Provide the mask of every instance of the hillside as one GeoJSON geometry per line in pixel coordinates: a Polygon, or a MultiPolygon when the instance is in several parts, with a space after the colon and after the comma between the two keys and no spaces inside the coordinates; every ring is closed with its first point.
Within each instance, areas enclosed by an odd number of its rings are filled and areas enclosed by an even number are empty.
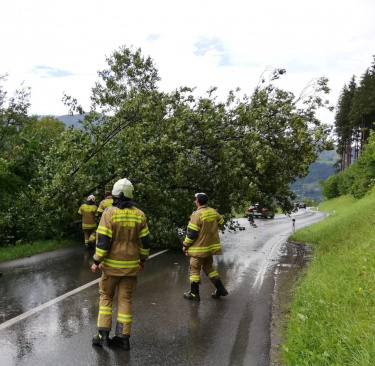
{"type": "Polygon", "coordinates": [[[339,156],[334,149],[329,151],[323,151],[319,156],[317,160],[310,165],[308,174],[305,178],[299,179],[291,185],[292,190],[297,196],[297,201],[312,200],[318,202],[322,202],[323,198],[321,187],[318,183],[319,180],[325,180],[335,172],[334,164],[336,163],[339,158],[339,156]]]}
{"type": "Polygon", "coordinates": [[[286,307],[280,319],[287,319],[286,342],[279,348],[282,355],[282,364],[286,366],[303,365],[325,366],[332,365],[371,366],[375,364],[375,338],[374,315],[375,295],[373,290],[375,259],[374,253],[375,221],[375,194],[374,190],[361,199],[356,199],[350,196],[343,196],[326,201],[319,206],[319,211],[332,213],[323,220],[311,226],[298,230],[289,240],[299,245],[299,251],[308,250],[311,262],[301,274],[298,281],[289,294],[292,304],[286,307]]]}

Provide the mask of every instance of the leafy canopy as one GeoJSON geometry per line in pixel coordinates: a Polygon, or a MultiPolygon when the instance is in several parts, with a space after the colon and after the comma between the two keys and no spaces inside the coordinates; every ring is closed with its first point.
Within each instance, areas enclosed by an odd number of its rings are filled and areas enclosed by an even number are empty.
{"type": "Polygon", "coordinates": [[[233,227],[233,211],[241,212],[250,201],[274,200],[286,211],[290,211],[293,194],[288,186],[298,177],[304,177],[318,153],[331,147],[325,129],[315,115],[317,109],[328,105],[323,96],[329,92],[326,78],[316,80],[308,85],[301,95],[296,98],[293,94],[276,86],[276,80],[286,74],[284,69],[271,70],[270,75],[248,95],[240,95],[240,90],[230,92],[225,101],[218,101],[215,88],[210,88],[204,96],[197,96],[193,87],[177,87],[171,94],[160,91],[157,84],[160,78],[152,59],[143,56],[140,49],[122,47],[107,58],[108,68],[98,72],[100,79],[92,89],[91,108],[86,113],[74,98],[67,95],[63,98],[72,111],[82,113],[81,129],[70,128],[59,133],[58,141],[43,152],[30,189],[32,204],[38,208],[38,214],[31,219],[33,226],[26,235],[55,237],[74,230],[73,219],[79,205],[89,193],[95,193],[99,200],[118,178],[127,177],[135,186],[136,205],[146,212],[154,245],[178,246],[194,205],[194,193],[201,191],[208,193],[209,204],[223,214],[229,227],[233,227]]]}

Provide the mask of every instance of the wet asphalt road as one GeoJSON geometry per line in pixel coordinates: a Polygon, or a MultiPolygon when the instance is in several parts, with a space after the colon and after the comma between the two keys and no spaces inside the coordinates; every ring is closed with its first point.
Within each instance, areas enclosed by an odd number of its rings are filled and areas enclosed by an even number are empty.
{"type": "Polygon", "coordinates": [[[95,334],[98,309],[98,279],[101,275],[91,273],[90,264],[93,253],[83,247],[74,247],[1,264],[0,271],[4,274],[0,278],[0,365],[6,366],[17,365],[97,365],[183,365],[244,365],[269,366],[271,308],[274,285],[274,271],[283,246],[292,231],[292,217],[296,220],[296,229],[309,225],[322,219],[325,214],[308,210],[301,210],[290,218],[279,214],[273,220],[257,219],[258,228],[252,228],[246,219],[238,220],[245,230],[234,233],[227,232],[221,235],[224,255],[215,257],[215,265],[229,292],[227,297],[213,300],[210,295],[215,290],[208,278],[202,276],[201,302],[193,302],[183,298],[183,292],[189,289],[188,270],[190,260],[179,251],[169,251],[154,254],[139,277],[137,289],[133,301],[133,320],[130,351],[91,346],[91,338],[95,334]]]}

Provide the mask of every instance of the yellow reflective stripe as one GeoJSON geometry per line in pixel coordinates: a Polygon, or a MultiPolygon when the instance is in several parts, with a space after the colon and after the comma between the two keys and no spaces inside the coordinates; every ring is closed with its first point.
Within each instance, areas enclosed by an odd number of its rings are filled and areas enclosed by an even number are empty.
{"type": "Polygon", "coordinates": [[[110,267],[117,268],[138,268],[139,264],[139,260],[127,261],[119,261],[106,258],[103,261],[103,263],[110,267]]]}
{"type": "Polygon", "coordinates": [[[100,208],[99,207],[97,211],[100,212],[104,212],[104,209],[100,208]]]}
{"type": "Polygon", "coordinates": [[[199,231],[200,229],[200,227],[190,222],[188,225],[188,228],[190,228],[196,231],[199,231]]]}
{"type": "Polygon", "coordinates": [[[224,222],[224,218],[223,217],[219,220],[219,224],[223,224],[224,222]]]}
{"type": "Polygon", "coordinates": [[[201,216],[201,218],[204,217],[210,217],[215,216],[218,214],[214,211],[212,210],[208,210],[204,212],[203,212],[201,216]]]}
{"type": "Polygon", "coordinates": [[[78,211],[79,214],[82,214],[82,212],[80,208],[78,211]]]}
{"type": "Polygon", "coordinates": [[[148,249],[140,248],[140,254],[143,255],[149,255],[150,249],[148,249]]]}
{"type": "Polygon", "coordinates": [[[112,310],[99,310],[99,314],[108,315],[112,315],[112,310]]]}
{"type": "Polygon", "coordinates": [[[97,326],[100,327],[100,317],[101,319],[100,315],[107,315],[112,316],[112,307],[108,307],[102,306],[100,307],[99,308],[99,314],[98,319],[97,326]]]}
{"type": "Polygon", "coordinates": [[[213,278],[214,277],[219,276],[218,272],[215,270],[209,273],[209,278],[213,278]]]}
{"type": "Polygon", "coordinates": [[[217,214],[215,211],[211,211],[211,210],[205,212],[200,216],[201,220],[211,219],[216,218],[217,214]]]}
{"type": "Polygon", "coordinates": [[[220,243],[218,244],[213,244],[209,246],[201,247],[189,247],[188,249],[189,253],[200,253],[209,252],[216,249],[221,249],[221,245],[220,243]]]}
{"type": "Polygon", "coordinates": [[[103,226],[99,226],[97,230],[98,233],[105,235],[111,238],[112,238],[113,233],[110,229],[103,226]]]}
{"type": "Polygon", "coordinates": [[[133,214],[129,214],[123,213],[125,214],[116,214],[111,217],[111,221],[114,222],[124,222],[122,221],[129,222],[133,222],[142,223],[142,216],[137,215],[133,214]]]}
{"type": "Polygon", "coordinates": [[[83,223],[82,226],[84,228],[95,228],[96,226],[95,222],[94,224],[87,224],[83,223]]]}
{"type": "Polygon", "coordinates": [[[122,322],[132,322],[132,315],[128,314],[124,314],[118,313],[117,317],[117,321],[122,322]]]}
{"type": "Polygon", "coordinates": [[[147,226],[146,228],[141,231],[139,235],[139,238],[146,236],[149,234],[149,230],[147,226]]]}
{"type": "Polygon", "coordinates": [[[96,211],[96,207],[94,205],[90,205],[84,204],[82,207],[82,209],[86,212],[91,212],[96,211]]]}
{"type": "Polygon", "coordinates": [[[200,281],[201,277],[200,275],[191,275],[190,278],[190,282],[196,282],[200,281]]]}
{"type": "Polygon", "coordinates": [[[97,247],[96,248],[96,254],[101,257],[105,257],[107,255],[108,251],[109,250],[104,250],[97,247]]]}
{"type": "Polygon", "coordinates": [[[139,223],[143,222],[141,220],[137,220],[133,218],[123,217],[112,218],[114,217],[112,215],[111,219],[113,223],[119,223],[123,222],[130,223],[139,223]]]}
{"type": "Polygon", "coordinates": [[[189,238],[186,236],[185,238],[185,242],[186,242],[190,244],[194,242],[194,240],[189,238]]]}

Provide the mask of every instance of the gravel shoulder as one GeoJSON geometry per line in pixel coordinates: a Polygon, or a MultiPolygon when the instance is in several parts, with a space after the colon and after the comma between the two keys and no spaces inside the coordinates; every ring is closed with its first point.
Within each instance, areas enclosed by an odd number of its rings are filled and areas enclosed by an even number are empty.
{"type": "Polygon", "coordinates": [[[272,317],[270,328],[271,339],[270,358],[270,366],[281,366],[282,362],[280,361],[281,349],[285,339],[285,332],[288,322],[290,307],[293,297],[292,295],[294,287],[303,276],[304,270],[311,260],[311,246],[294,242],[286,242],[283,247],[279,263],[274,267],[274,282],[275,284],[273,296],[272,317]]]}

